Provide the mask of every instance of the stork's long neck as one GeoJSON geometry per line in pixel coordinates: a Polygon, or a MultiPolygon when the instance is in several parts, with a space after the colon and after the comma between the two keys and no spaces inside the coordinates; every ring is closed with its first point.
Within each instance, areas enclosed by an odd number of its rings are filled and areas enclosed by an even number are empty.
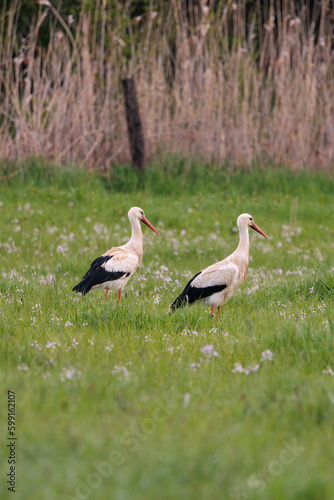
{"type": "Polygon", "coordinates": [[[235,263],[239,269],[239,278],[241,282],[245,281],[247,273],[249,261],[249,250],[250,246],[249,241],[248,225],[238,224],[239,228],[239,244],[236,250],[231,256],[231,261],[235,263]]]}
{"type": "Polygon", "coordinates": [[[134,249],[138,256],[141,264],[143,253],[143,239],[142,232],[139,219],[132,219],[134,220],[130,220],[132,232],[131,237],[129,241],[126,245],[134,249]]]}
{"type": "Polygon", "coordinates": [[[249,259],[249,247],[250,249],[249,236],[248,225],[243,225],[239,227],[239,244],[235,252],[236,253],[244,255],[247,259],[247,263],[249,259]]]}

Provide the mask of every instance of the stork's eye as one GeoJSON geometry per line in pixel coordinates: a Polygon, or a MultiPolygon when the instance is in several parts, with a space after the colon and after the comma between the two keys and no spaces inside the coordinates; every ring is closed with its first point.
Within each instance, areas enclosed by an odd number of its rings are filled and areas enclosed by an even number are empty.
{"type": "Polygon", "coordinates": [[[253,220],[251,216],[249,219],[251,222],[253,220]]]}
{"type": "Polygon", "coordinates": [[[142,211],[140,212],[142,216],[144,216],[144,212],[142,211]]]}

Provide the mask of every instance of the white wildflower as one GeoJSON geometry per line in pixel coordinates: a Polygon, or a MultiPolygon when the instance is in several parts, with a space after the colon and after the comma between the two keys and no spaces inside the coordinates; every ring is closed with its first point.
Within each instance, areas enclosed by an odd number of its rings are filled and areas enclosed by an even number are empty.
{"type": "Polygon", "coordinates": [[[19,370],[26,371],[30,368],[25,364],[24,364],[20,366],[17,366],[18,371],[19,370]]]}
{"type": "Polygon", "coordinates": [[[72,380],[80,376],[81,374],[81,372],[72,367],[68,368],[64,368],[63,367],[62,372],[60,375],[61,381],[70,380],[72,380]]]}
{"type": "Polygon", "coordinates": [[[219,354],[214,350],[214,346],[212,345],[206,345],[200,349],[202,354],[207,355],[209,357],[215,356],[219,356],[219,354]]]}
{"type": "Polygon", "coordinates": [[[266,349],[268,350],[263,351],[261,355],[261,360],[267,360],[272,361],[273,357],[273,354],[270,349],[266,349]]]}

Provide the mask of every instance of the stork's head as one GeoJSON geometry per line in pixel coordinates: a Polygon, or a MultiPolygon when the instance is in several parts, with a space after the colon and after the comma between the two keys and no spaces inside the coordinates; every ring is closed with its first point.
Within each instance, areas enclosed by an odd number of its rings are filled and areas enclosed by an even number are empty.
{"type": "Polygon", "coordinates": [[[250,227],[255,230],[263,236],[268,239],[267,235],[256,225],[251,215],[247,213],[244,213],[239,216],[237,220],[237,223],[239,230],[244,227],[250,227]]]}
{"type": "Polygon", "coordinates": [[[133,207],[129,210],[128,215],[131,224],[136,220],[138,220],[144,223],[153,231],[158,235],[159,235],[158,231],[157,231],[144,215],[144,211],[141,208],[137,207],[133,207]]]}

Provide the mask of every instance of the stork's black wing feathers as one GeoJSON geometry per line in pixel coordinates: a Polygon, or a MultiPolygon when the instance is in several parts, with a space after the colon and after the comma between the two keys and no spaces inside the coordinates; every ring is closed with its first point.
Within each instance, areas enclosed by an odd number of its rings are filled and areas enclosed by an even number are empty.
{"type": "Polygon", "coordinates": [[[108,281],[114,281],[124,276],[128,276],[131,274],[129,272],[117,271],[107,271],[103,265],[111,259],[112,259],[113,255],[108,255],[104,256],[100,256],[92,262],[90,267],[88,271],[82,279],[79,284],[75,286],[72,290],[78,293],[79,292],[85,295],[90,291],[93,286],[104,283],[108,281]]]}
{"type": "Polygon", "coordinates": [[[224,284],[198,288],[199,287],[191,286],[191,284],[196,277],[200,275],[202,271],[191,278],[191,279],[187,284],[182,292],[173,303],[171,306],[172,311],[174,311],[178,308],[183,306],[186,304],[190,304],[195,302],[198,300],[203,299],[225,289],[228,286],[224,284]]]}

